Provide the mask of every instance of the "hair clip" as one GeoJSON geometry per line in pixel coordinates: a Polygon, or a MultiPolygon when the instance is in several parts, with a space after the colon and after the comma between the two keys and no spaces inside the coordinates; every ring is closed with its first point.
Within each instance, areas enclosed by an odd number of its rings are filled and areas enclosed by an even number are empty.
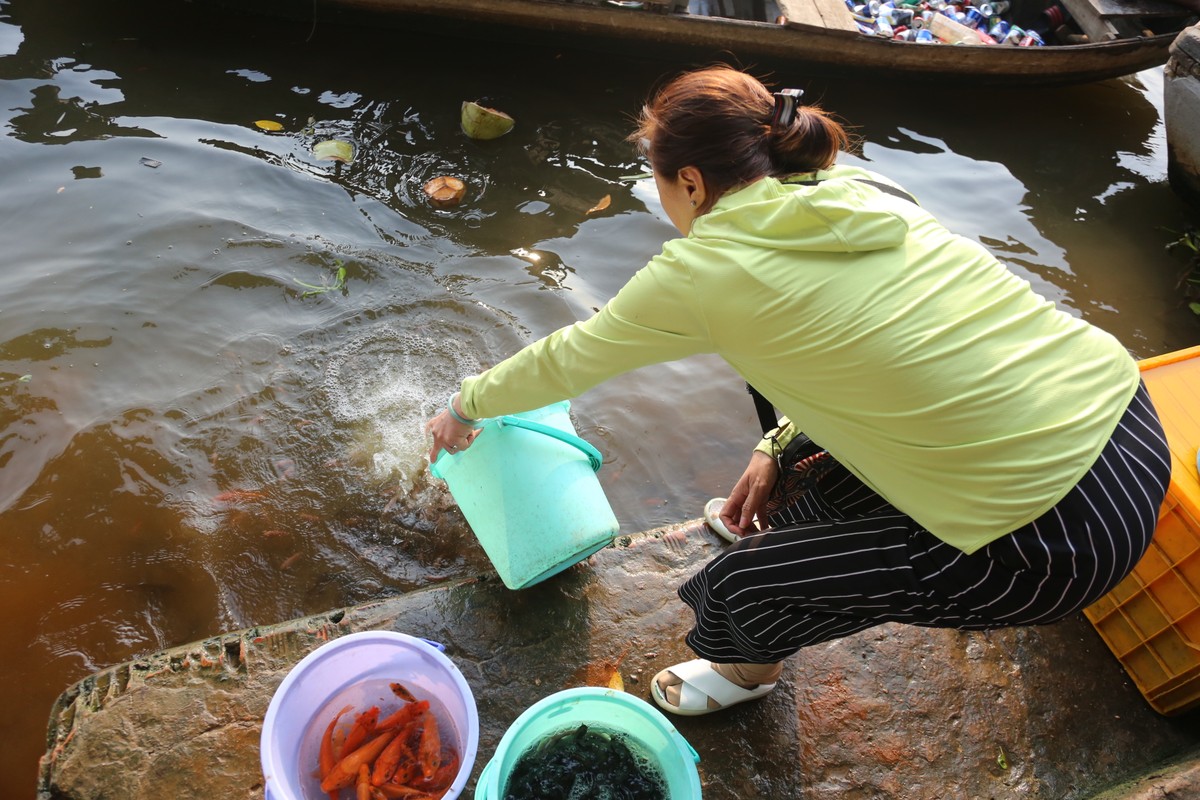
{"type": "Polygon", "coordinates": [[[785,128],[790,127],[794,119],[796,110],[800,99],[803,95],[803,90],[797,89],[784,89],[773,94],[775,106],[771,125],[785,128]]]}

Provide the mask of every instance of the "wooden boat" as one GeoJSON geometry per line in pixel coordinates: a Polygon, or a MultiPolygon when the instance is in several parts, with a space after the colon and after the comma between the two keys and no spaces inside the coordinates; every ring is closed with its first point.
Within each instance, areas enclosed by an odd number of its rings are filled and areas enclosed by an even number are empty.
{"type": "MultiPolygon", "coordinates": [[[[998,44],[925,44],[865,34],[844,0],[692,0],[693,11],[702,6],[750,9],[738,18],[689,13],[687,0],[312,0],[196,0],[234,10],[324,22],[418,27],[444,34],[448,28],[458,35],[485,34],[491,38],[521,39],[599,49],[635,47],[642,53],[712,58],[799,63],[814,74],[994,87],[1050,86],[1082,83],[1123,76],[1167,63],[1169,46],[1180,30],[1197,21],[1197,14],[1170,0],[1060,0],[1074,18],[1072,43],[1032,47],[998,44]]],[[[1050,0],[1014,0],[1005,18],[1022,27],[1033,24],[1050,0]]]]}

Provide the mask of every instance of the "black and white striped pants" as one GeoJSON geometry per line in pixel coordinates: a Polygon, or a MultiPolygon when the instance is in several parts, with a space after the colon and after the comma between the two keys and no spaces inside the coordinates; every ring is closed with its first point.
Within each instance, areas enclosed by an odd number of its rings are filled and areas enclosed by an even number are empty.
{"type": "Polygon", "coordinates": [[[696,623],[685,641],[699,655],[714,662],[772,663],[806,646],[839,638],[885,622],[974,630],[1055,622],[1081,610],[1115,586],[1130,571],[1149,545],[1170,476],[1170,455],[1158,417],[1143,384],[1092,468],[1054,508],[1033,522],[1006,535],[970,555],[943,542],[881,498],[836,461],[808,492],[790,503],[785,513],[794,521],[780,525],[777,514],[770,530],[743,538],[705,566],[679,589],[679,596],[695,611],[696,623]]]}

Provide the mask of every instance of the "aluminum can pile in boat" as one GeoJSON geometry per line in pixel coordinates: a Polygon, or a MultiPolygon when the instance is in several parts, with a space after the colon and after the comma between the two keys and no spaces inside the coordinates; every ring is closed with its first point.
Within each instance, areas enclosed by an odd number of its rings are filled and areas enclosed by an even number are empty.
{"type": "MultiPolygon", "coordinates": [[[[975,32],[979,42],[985,45],[1007,44],[1027,47],[1043,45],[1045,35],[1040,24],[1035,31],[1020,28],[1001,15],[1011,10],[1011,0],[864,0],[844,0],[861,34],[909,42],[942,43],[941,39],[934,35],[918,36],[917,32],[930,29],[937,14],[942,14],[975,32]]],[[[1068,18],[1062,6],[1056,3],[1043,11],[1043,18],[1063,25],[1068,18]]]]}

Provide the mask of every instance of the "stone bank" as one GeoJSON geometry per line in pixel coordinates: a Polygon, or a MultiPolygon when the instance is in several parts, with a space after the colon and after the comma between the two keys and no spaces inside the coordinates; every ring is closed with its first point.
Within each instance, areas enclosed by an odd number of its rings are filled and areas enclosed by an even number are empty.
{"type": "MultiPolygon", "coordinates": [[[[1046,800],[1200,798],[1200,718],[1163,718],[1150,709],[1083,615],[1051,626],[972,634],[887,624],[842,640],[807,649],[789,659],[778,688],[765,699],[710,716],[671,719],[697,752],[705,800],[759,798],[943,800],[949,798],[1046,800]]],[[[558,690],[591,683],[617,666],[628,692],[645,699],[652,674],[691,655],[682,642],[691,614],[674,595],[675,587],[724,545],[699,520],[629,536],[558,576],[522,591],[510,591],[492,574],[445,584],[363,605],[235,632],[153,654],[97,672],[63,692],[52,710],[38,784],[38,800],[160,800],[165,797],[262,798],[258,748],[262,719],[275,689],[296,662],[326,641],[359,630],[396,630],[441,642],[471,686],[480,716],[479,755],[463,798],[472,798],[476,781],[510,723],[533,703],[558,690]]]]}

